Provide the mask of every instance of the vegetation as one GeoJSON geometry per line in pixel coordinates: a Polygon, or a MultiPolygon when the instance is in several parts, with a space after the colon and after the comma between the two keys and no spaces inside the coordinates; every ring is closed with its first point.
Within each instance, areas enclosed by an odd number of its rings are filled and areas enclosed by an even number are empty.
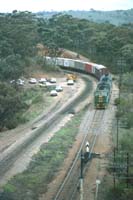
{"type": "Polygon", "coordinates": [[[42,110],[46,110],[46,107],[49,106],[50,102],[49,96],[45,98],[45,103],[43,97],[44,92],[47,93],[47,89],[36,87],[32,87],[28,89],[24,90],[17,89],[8,84],[4,83],[0,83],[0,92],[1,90],[0,97],[0,103],[1,101],[0,108],[0,130],[3,130],[3,128],[7,128],[10,129],[14,128],[20,123],[24,123],[33,119],[39,115],[41,112],[42,114],[42,110]]]}
{"type": "Polygon", "coordinates": [[[26,12],[20,12],[14,11],[13,13],[9,14],[0,14],[0,34],[1,38],[0,49],[0,71],[1,71],[0,75],[0,79],[3,80],[14,79],[18,79],[24,72],[24,68],[27,66],[28,62],[27,58],[32,56],[35,55],[35,46],[38,40],[36,39],[38,38],[37,31],[37,21],[34,16],[33,14],[26,12]]]}
{"type": "MultiPolygon", "coordinates": [[[[133,9],[128,10],[124,10],[108,11],[100,11],[92,9],[89,11],[72,11],[74,10],[67,11],[60,12],[63,14],[72,15],[74,17],[81,19],[85,19],[99,23],[110,23],[116,25],[118,25],[132,23],[133,9]]],[[[37,16],[46,18],[50,18],[54,15],[59,13],[58,12],[52,11],[50,12],[39,12],[38,11],[37,16]]]]}
{"type": "Polygon", "coordinates": [[[117,112],[116,117],[118,121],[118,127],[115,127],[114,132],[115,132],[114,136],[116,144],[117,143],[116,138],[117,138],[116,134],[118,134],[118,147],[115,143],[115,147],[114,152],[112,152],[112,159],[111,159],[108,167],[109,171],[109,176],[104,178],[106,179],[102,182],[102,186],[101,189],[99,193],[100,197],[100,199],[107,200],[124,200],[126,199],[131,200],[132,198],[133,192],[132,188],[133,184],[133,169],[132,165],[133,159],[132,155],[133,153],[133,147],[132,143],[133,139],[133,111],[132,107],[133,103],[132,82],[131,78],[133,74],[131,73],[127,73],[122,76],[121,86],[120,91],[120,99],[117,100],[117,112]],[[110,187],[110,183],[112,183],[111,185],[110,187]]]}
{"type": "MultiPolygon", "coordinates": [[[[132,51],[133,53],[133,42],[132,44],[133,30],[131,24],[123,25],[117,27],[108,23],[100,24],[95,23],[84,19],[80,19],[74,18],[69,15],[56,14],[51,18],[49,20],[45,19],[39,19],[38,30],[39,34],[42,39],[43,44],[50,48],[55,49],[55,53],[57,48],[65,48],[76,51],[78,53],[80,53],[88,57],[93,61],[103,64],[111,69],[112,72],[118,73],[121,63],[126,65],[125,71],[130,71],[133,67],[132,65],[133,61],[132,51]]],[[[57,55],[53,53],[52,55],[57,55]]]]}
{"type": "Polygon", "coordinates": [[[4,83],[0,83],[0,130],[5,127],[11,129],[15,127],[20,119],[20,111],[22,112],[25,108],[26,110],[26,104],[21,100],[21,96],[19,92],[18,94],[14,88],[4,83]]]}
{"type": "Polygon", "coordinates": [[[27,109],[25,109],[25,111],[22,116],[22,118],[25,122],[30,121],[37,117],[38,115],[42,113],[43,110],[46,110],[46,107],[49,106],[50,103],[49,96],[45,98],[45,102],[43,97],[44,93],[47,94],[47,90],[43,88],[43,89],[37,87],[33,87],[28,89],[23,92],[21,97],[23,102],[27,105],[27,109]]]}
{"type": "Polygon", "coordinates": [[[51,182],[55,175],[58,171],[60,166],[68,152],[68,150],[72,145],[78,132],[80,121],[84,113],[84,111],[83,111],[74,116],[66,125],[66,126],[56,133],[54,137],[49,141],[49,143],[43,145],[39,153],[33,157],[32,161],[29,166],[27,170],[11,179],[4,187],[4,190],[0,197],[1,200],[25,200],[37,200],[39,195],[47,191],[47,185],[51,182]]]}

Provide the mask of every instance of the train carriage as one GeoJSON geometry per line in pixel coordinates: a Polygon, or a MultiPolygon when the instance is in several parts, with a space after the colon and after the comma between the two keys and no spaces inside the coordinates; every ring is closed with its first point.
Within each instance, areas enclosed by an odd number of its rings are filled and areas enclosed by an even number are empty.
{"type": "Polygon", "coordinates": [[[58,57],[56,63],[58,66],[64,66],[64,58],[58,57]]]}
{"type": "Polygon", "coordinates": [[[85,70],[86,72],[91,74],[95,74],[95,66],[94,68],[93,63],[85,62],[85,70]]]}
{"type": "Polygon", "coordinates": [[[57,65],[57,58],[56,57],[52,57],[52,58],[48,56],[45,56],[44,59],[47,65],[55,65],[53,66],[57,65]]]}
{"type": "Polygon", "coordinates": [[[99,80],[100,78],[103,74],[108,73],[107,71],[108,71],[106,67],[105,66],[94,63],[93,65],[95,69],[95,75],[99,80]]]}
{"type": "Polygon", "coordinates": [[[65,58],[64,61],[64,67],[69,67],[74,68],[75,66],[74,60],[65,58]]]}
{"type": "Polygon", "coordinates": [[[75,65],[75,69],[78,71],[85,72],[85,62],[80,60],[74,60],[75,65]]]}

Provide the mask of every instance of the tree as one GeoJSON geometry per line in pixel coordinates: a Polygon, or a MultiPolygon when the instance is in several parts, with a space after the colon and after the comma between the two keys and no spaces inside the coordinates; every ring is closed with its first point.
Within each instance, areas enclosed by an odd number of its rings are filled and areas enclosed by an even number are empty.
{"type": "Polygon", "coordinates": [[[3,80],[13,80],[11,79],[17,80],[22,74],[23,76],[24,70],[24,64],[23,60],[20,55],[16,54],[17,55],[11,54],[13,55],[10,55],[5,58],[0,60],[0,72],[1,70],[0,79],[3,80]]]}
{"type": "Polygon", "coordinates": [[[23,58],[29,56],[27,55],[31,56],[34,52],[35,47],[37,40],[38,42],[37,25],[37,20],[33,14],[29,12],[19,12],[15,11],[14,13],[8,14],[3,17],[4,16],[0,16],[0,32],[2,44],[0,46],[0,53],[1,57],[5,57],[11,54],[20,54],[23,58]]]}
{"type": "Polygon", "coordinates": [[[10,128],[14,128],[17,124],[20,117],[18,114],[19,112],[25,108],[25,104],[22,102],[20,94],[12,87],[5,83],[0,83],[0,130],[1,130],[5,127],[10,128]]]}

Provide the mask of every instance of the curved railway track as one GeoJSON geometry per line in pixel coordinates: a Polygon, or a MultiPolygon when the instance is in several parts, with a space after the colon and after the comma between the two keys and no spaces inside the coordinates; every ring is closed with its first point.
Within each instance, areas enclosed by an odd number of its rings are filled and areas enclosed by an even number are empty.
{"type": "Polygon", "coordinates": [[[72,98],[70,102],[68,102],[65,106],[59,103],[55,106],[57,107],[55,108],[46,115],[40,118],[38,122],[37,120],[34,125],[35,125],[35,129],[31,130],[31,134],[24,138],[19,141],[19,140],[4,151],[0,156],[0,183],[1,185],[6,182],[5,181],[6,174],[8,174],[8,172],[12,167],[19,157],[20,157],[24,154],[25,155],[27,150],[30,145],[40,137],[53,128],[51,124],[58,124],[63,117],[74,111],[74,110],[79,103],[85,100],[88,96],[88,89],[90,82],[88,84],[88,78],[85,78],[84,76],[84,81],[86,82],[86,86],[78,98],[72,98]],[[41,119],[43,122],[44,123],[40,126],[36,126],[36,124],[38,124],[41,119]]]}

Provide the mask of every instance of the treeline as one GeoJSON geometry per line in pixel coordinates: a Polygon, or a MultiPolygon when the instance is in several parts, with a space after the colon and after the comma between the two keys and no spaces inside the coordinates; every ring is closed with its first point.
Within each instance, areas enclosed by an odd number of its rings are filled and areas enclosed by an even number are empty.
{"type": "MultiPolygon", "coordinates": [[[[81,11],[77,10],[77,11],[72,10],[60,12],[63,14],[72,15],[74,17],[81,19],[85,19],[98,23],[110,23],[116,25],[127,24],[132,23],[133,19],[133,9],[125,10],[106,11],[103,11],[91,9],[90,11],[81,11]]],[[[37,16],[45,18],[49,18],[56,14],[60,13],[56,11],[42,11],[37,13],[37,16]]]]}

